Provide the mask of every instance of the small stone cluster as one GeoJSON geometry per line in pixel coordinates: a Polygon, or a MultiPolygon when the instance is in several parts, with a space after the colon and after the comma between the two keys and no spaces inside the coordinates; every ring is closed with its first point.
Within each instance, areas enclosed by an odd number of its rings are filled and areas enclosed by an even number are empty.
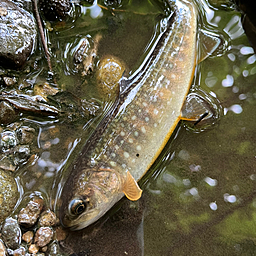
{"type": "Polygon", "coordinates": [[[32,255],[58,255],[54,241],[60,241],[66,239],[66,232],[60,227],[55,228],[58,224],[58,220],[53,212],[49,209],[45,209],[44,203],[43,199],[35,197],[36,198],[31,199],[25,207],[20,210],[16,218],[10,217],[6,219],[2,226],[1,233],[2,233],[0,241],[0,256],[8,255],[12,255],[16,256],[23,255],[29,256],[32,255]],[[51,250],[55,251],[57,253],[52,254],[51,250]]]}

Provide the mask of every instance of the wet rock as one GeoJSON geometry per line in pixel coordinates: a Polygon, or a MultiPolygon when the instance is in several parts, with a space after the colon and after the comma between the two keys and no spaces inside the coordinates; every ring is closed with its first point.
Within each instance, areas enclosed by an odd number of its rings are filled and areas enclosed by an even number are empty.
{"type": "Polygon", "coordinates": [[[33,231],[29,231],[25,232],[22,236],[22,240],[26,242],[27,243],[31,243],[34,236],[34,235],[33,231]]]}
{"type": "Polygon", "coordinates": [[[12,2],[7,0],[3,0],[0,2],[1,16],[0,23],[0,64],[6,68],[18,68],[22,66],[30,55],[34,47],[36,39],[37,34],[36,25],[32,15],[31,15],[26,11],[20,8],[12,2]]]}
{"type": "Polygon", "coordinates": [[[0,239],[0,256],[7,256],[6,248],[5,247],[2,241],[0,239]]]}
{"type": "Polygon", "coordinates": [[[25,248],[23,247],[21,247],[13,251],[13,256],[24,256],[25,254],[25,248]]]}
{"type": "Polygon", "coordinates": [[[15,205],[19,197],[19,195],[17,185],[15,180],[11,174],[0,169],[0,223],[2,223],[5,218],[12,212],[15,205]]]}
{"type": "Polygon", "coordinates": [[[35,95],[39,95],[45,99],[46,100],[47,100],[47,96],[52,95],[56,95],[54,94],[58,93],[58,90],[54,88],[47,83],[45,83],[41,85],[35,85],[34,88],[34,93],[35,95]]]}
{"type": "Polygon", "coordinates": [[[56,237],[57,241],[64,241],[66,239],[67,235],[67,231],[66,231],[61,227],[57,227],[55,231],[56,233],[56,237]]]}
{"type": "Polygon", "coordinates": [[[80,44],[74,55],[74,61],[77,66],[76,65],[77,70],[81,70],[82,72],[81,71],[82,76],[88,75],[89,74],[94,70],[95,64],[95,57],[96,59],[99,43],[102,37],[99,33],[98,33],[92,41],[92,38],[88,37],[83,38],[80,42],[80,44]]]}
{"type": "Polygon", "coordinates": [[[18,224],[17,220],[16,220],[12,218],[7,218],[4,223],[2,229],[2,236],[3,240],[7,247],[14,250],[19,248],[19,246],[21,242],[21,230],[18,224]]]}
{"type": "Polygon", "coordinates": [[[55,213],[49,210],[45,211],[41,214],[39,221],[40,226],[52,226],[56,225],[57,218],[56,217],[55,213]]]}
{"type": "Polygon", "coordinates": [[[12,105],[5,101],[0,101],[0,120],[1,124],[8,124],[15,121],[18,117],[18,115],[14,109],[12,105]]]}
{"type": "Polygon", "coordinates": [[[33,244],[32,243],[29,247],[28,252],[29,250],[29,253],[35,254],[39,251],[39,247],[37,245],[33,244]]]}
{"type": "Polygon", "coordinates": [[[107,56],[101,60],[99,66],[97,74],[98,90],[100,92],[101,92],[103,97],[106,98],[112,98],[117,96],[118,95],[119,87],[119,80],[121,79],[124,72],[125,68],[124,64],[117,58],[113,56],[107,56]]]}
{"type": "Polygon", "coordinates": [[[16,131],[20,144],[28,144],[30,145],[35,137],[35,129],[27,126],[22,126],[16,131]]]}
{"type": "Polygon", "coordinates": [[[19,224],[26,227],[30,227],[34,225],[38,219],[41,211],[43,207],[43,200],[41,199],[33,199],[28,203],[26,207],[21,209],[18,215],[18,220],[19,224]]]}
{"type": "Polygon", "coordinates": [[[49,227],[40,227],[36,232],[34,241],[37,246],[42,247],[46,246],[52,239],[53,235],[53,230],[49,227]]]}
{"type": "Polygon", "coordinates": [[[14,77],[15,78],[9,77],[5,77],[7,76],[3,77],[3,80],[6,86],[13,86],[17,81],[18,80],[14,77]]]}
{"type": "Polygon", "coordinates": [[[1,139],[0,143],[1,151],[4,153],[8,151],[12,148],[13,148],[18,144],[18,140],[15,132],[13,131],[7,131],[9,130],[2,132],[1,135],[1,139]]]}
{"type": "Polygon", "coordinates": [[[64,19],[67,15],[68,17],[68,12],[69,12],[71,8],[70,1],[68,0],[39,0],[40,9],[42,10],[46,18],[46,19],[54,21],[55,20],[64,19]]]}

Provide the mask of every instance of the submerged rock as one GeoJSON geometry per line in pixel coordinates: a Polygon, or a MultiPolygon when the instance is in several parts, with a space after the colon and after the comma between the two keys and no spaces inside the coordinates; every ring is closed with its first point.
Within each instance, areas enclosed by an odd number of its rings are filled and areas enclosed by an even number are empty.
{"type": "Polygon", "coordinates": [[[4,223],[2,229],[2,236],[3,240],[8,248],[13,249],[13,250],[18,249],[21,242],[21,230],[18,224],[17,220],[16,220],[12,218],[7,218],[4,223]]]}
{"type": "Polygon", "coordinates": [[[34,225],[37,221],[43,207],[43,201],[44,200],[35,198],[28,203],[26,207],[21,209],[18,215],[18,220],[19,224],[26,227],[30,227],[34,225]]]}
{"type": "Polygon", "coordinates": [[[108,56],[104,58],[100,61],[100,62],[97,74],[98,90],[102,95],[105,98],[110,98],[108,99],[114,98],[118,95],[119,89],[119,81],[122,77],[123,74],[125,70],[125,65],[117,58],[113,56],[108,56]]]}
{"type": "Polygon", "coordinates": [[[17,185],[15,180],[11,174],[0,169],[0,223],[12,212],[15,205],[19,197],[19,195],[17,185]]]}
{"type": "Polygon", "coordinates": [[[2,10],[0,14],[1,19],[0,20],[0,64],[6,68],[18,68],[22,66],[30,55],[33,50],[36,40],[37,33],[36,26],[35,22],[32,16],[26,11],[20,8],[12,2],[7,0],[2,0],[0,3],[0,9],[2,10]]]}
{"type": "Polygon", "coordinates": [[[52,240],[53,236],[53,230],[49,227],[40,227],[37,231],[35,235],[35,244],[40,247],[44,247],[45,246],[52,240]]]}
{"type": "Polygon", "coordinates": [[[69,0],[39,0],[40,7],[44,14],[46,18],[46,19],[55,21],[53,20],[64,19],[67,15],[71,8],[71,5],[69,0]]]}

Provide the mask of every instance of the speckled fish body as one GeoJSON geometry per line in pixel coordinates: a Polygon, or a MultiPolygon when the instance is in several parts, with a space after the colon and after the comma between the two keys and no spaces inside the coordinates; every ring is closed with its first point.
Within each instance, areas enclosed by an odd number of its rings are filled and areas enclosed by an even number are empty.
{"type": "Polygon", "coordinates": [[[174,13],[169,20],[170,25],[160,37],[148,59],[143,65],[143,71],[130,79],[130,88],[121,94],[120,101],[114,112],[114,116],[104,123],[104,129],[100,126],[94,136],[87,144],[87,149],[82,151],[72,168],[70,176],[64,186],[61,196],[60,218],[64,226],[74,229],[81,229],[93,223],[109,210],[124,194],[122,188],[128,172],[138,181],[146,172],[154,162],[166,144],[180,119],[181,109],[191,84],[196,63],[196,49],[197,13],[196,8],[192,1],[178,0],[174,2],[174,13]],[[85,201],[86,206],[81,208],[74,207],[74,199],[85,201]],[[73,206],[75,210],[72,214],[73,206]]]}

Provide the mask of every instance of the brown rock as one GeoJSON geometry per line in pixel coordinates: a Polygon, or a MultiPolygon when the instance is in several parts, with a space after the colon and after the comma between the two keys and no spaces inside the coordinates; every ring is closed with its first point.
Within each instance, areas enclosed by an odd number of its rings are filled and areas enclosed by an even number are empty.
{"type": "Polygon", "coordinates": [[[21,256],[25,255],[25,248],[24,247],[20,247],[20,248],[13,251],[13,256],[21,256]]]}
{"type": "Polygon", "coordinates": [[[22,235],[22,239],[27,243],[31,243],[32,240],[34,236],[34,233],[32,231],[28,231],[22,235]]]}
{"type": "Polygon", "coordinates": [[[56,237],[57,241],[61,241],[65,240],[67,236],[67,232],[61,227],[57,227],[55,231],[56,233],[56,237]]]}
{"type": "Polygon", "coordinates": [[[22,208],[18,215],[18,220],[19,224],[25,226],[25,227],[29,227],[33,226],[36,222],[38,218],[43,207],[43,203],[42,199],[38,199],[36,198],[32,200],[31,200],[25,208],[22,208]]]}
{"type": "Polygon", "coordinates": [[[54,226],[56,223],[56,217],[55,213],[49,210],[47,210],[42,213],[40,218],[39,221],[40,226],[54,226]]]}
{"type": "Polygon", "coordinates": [[[4,245],[2,241],[0,239],[0,256],[6,256],[7,255],[5,246],[4,245]]]}
{"type": "Polygon", "coordinates": [[[39,247],[35,244],[31,244],[29,247],[28,252],[29,250],[29,253],[35,254],[39,251],[39,247]]]}
{"type": "Polygon", "coordinates": [[[52,239],[53,235],[53,232],[51,228],[49,227],[40,227],[37,231],[35,235],[35,241],[36,245],[40,246],[38,247],[43,247],[47,245],[52,239]]]}

